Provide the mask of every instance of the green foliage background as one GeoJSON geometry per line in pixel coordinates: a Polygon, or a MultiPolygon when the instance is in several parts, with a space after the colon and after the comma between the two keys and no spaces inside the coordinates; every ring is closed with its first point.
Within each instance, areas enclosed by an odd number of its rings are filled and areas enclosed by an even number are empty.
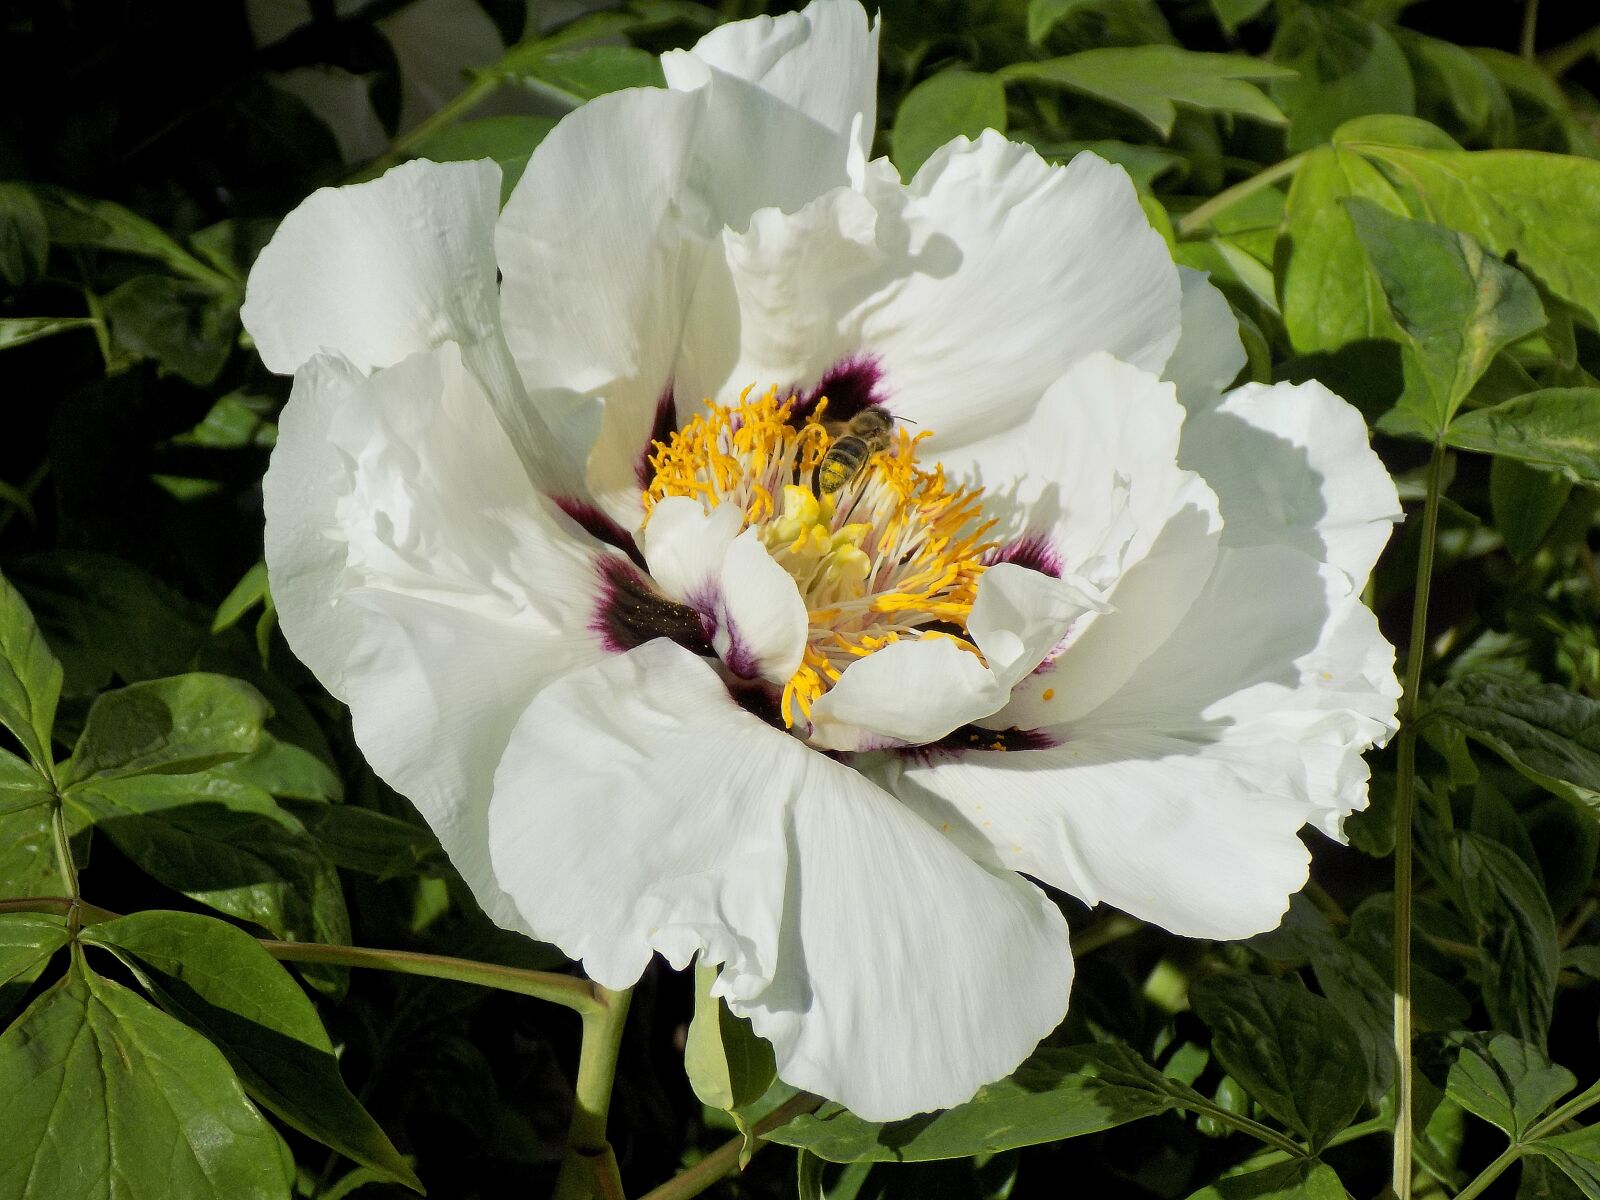
{"type": "MultiPolygon", "coordinates": [[[[1369,597],[1407,665],[1406,732],[1374,760],[1373,807],[1349,822],[1349,847],[1312,834],[1314,878],[1279,930],[1239,945],[1196,943],[1066,900],[1080,971],[1069,1019],[1013,1078],[946,1114],[877,1127],[831,1107],[775,1125],[809,1105],[771,1081],[771,1057],[692,980],[652,969],[635,995],[622,1050],[610,1134],[629,1195],[848,1198],[1114,1196],[1206,1199],[1375,1197],[1390,1185],[1398,1057],[1391,1030],[1398,908],[1415,1038],[1415,1144],[1400,1183],[1418,1197],[1600,1198],[1600,1043],[1600,564],[1600,71],[1592,3],[1350,0],[884,0],[880,146],[907,176],[948,137],[995,127],[1062,162],[1086,148],[1125,165],[1179,262],[1209,272],[1238,312],[1254,380],[1321,378],[1361,408],[1412,512],[1381,563],[1369,597]],[[751,1127],[779,1143],[719,1183],[751,1127]]],[[[588,16],[483,0],[511,51],[460,80],[461,94],[420,125],[399,129],[403,71],[380,23],[404,5],[310,3],[311,22],[257,48],[241,2],[25,0],[0,12],[0,1023],[0,1200],[338,1197],[547,1195],[563,1155],[580,1021],[597,1003],[554,950],[497,931],[482,918],[414,812],[361,762],[344,713],[311,682],[277,635],[261,557],[260,481],[288,384],[262,369],[237,324],[244,276],[279,218],[315,187],[369,176],[406,157],[497,158],[511,183],[559,114],[601,92],[661,81],[653,55],[767,5],[643,0],[588,16]],[[273,79],[319,63],[365,75],[391,147],[376,160],[344,162],[333,133],[273,79]]]]}

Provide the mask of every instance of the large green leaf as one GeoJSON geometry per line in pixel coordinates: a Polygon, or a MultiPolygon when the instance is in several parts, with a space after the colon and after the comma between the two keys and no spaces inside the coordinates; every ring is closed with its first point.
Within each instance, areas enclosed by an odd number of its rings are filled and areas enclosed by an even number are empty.
{"type": "Polygon", "coordinates": [[[1506,760],[1523,775],[1556,794],[1584,806],[1589,813],[1600,820],[1600,703],[1552,684],[1526,684],[1491,674],[1467,675],[1439,691],[1429,712],[1432,717],[1449,721],[1506,760]]]}
{"type": "Polygon", "coordinates": [[[0,749],[0,816],[40,804],[52,798],[54,794],[50,784],[34,766],[8,751],[0,749]]]}
{"type": "Polygon", "coordinates": [[[1465,1109],[1505,1131],[1514,1139],[1520,1139],[1533,1122],[1576,1086],[1576,1078],[1562,1066],[1552,1064],[1540,1048],[1503,1032],[1492,1035],[1467,1034],[1458,1039],[1456,1060],[1449,1067],[1445,1091],[1465,1109]]]}
{"type": "Polygon", "coordinates": [[[45,994],[0,1038],[0,1094],[6,1098],[6,1136],[0,1140],[0,1200],[288,1200],[291,1175],[277,1135],[251,1105],[223,1056],[205,1039],[116,984],[75,968],[62,983],[45,994]]]}
{"type": "Polygon", "coordinates": [[[61,333],[79,329],[93,328],[98,322],[92,317],[45,317],[31,318],[21,317],[17,318],[0,318],[0,350],[12,348],[61,333]]]}
{"type": "Polygon", "coordinates": [[[283,1120],[355,1161],[383,1172],[389,1178],[421,1192],[420,1183],[381,1129],[344,1084],[333,1047],[311,1003],[287,971],[245,932],[214,918],[181,912],[145,911],[94,926],[85,932],[86,939],[115,953],[129,967],[166,1011],[203,1033],[223,1051],[252,1095],[283,1120]]]}
{"type": "Polygon", "coordinates": [[[533,152],[555,125],[555,118],[529,115],[502,115],[455,123],[429,136],[417,144],[415,151],[421,157],[441,162],[473,160],[487,158],[493,159],[501,168],[501,195],[503,204],[521,177],[533,152]]]}
{"type": "Polygon", "coordinates": [[[970,1102],[945,1111],[888,1123],[871,1123],[837,1107],[797,1119],[766,1136],[771,1140],[802,1148],[828,1161],[927,1161],[994,1152],[1094,1133],[1182,1106],[1201,1112],[1214,1107],[1192,1090],[1163,1076],[1123,1047],[1107,1046],[1068,1050],[1041,1048],[1008,1079],[983,1087],[970,1102]]]}
{"type": "Polygon", "coordinates": [[[44,770],[52,767],[51,735],[63,678],[61,665],[51,651],[21,594],[0,574],[0,723],[14,734],[37,766],[44,770]]]}
{"type": "Polygon", "coordinates": [[[106,835],[124,855],[161,883],[225,914],[262,925],[281,938],[346,943],[350,930],[337,872],[299,822],[261,790],[207,772],[184,775],[149,775],[91,781],[68,793],[67,802],[106,835]]]}
{"type": "Polygon", "coordinates": [[[1501,535],[1508,553],[1520,563],[1533,554],[1567,503],[1573,488],[1573,482],[1557,471],[1534,467],[1510,457],[1495,457],[1490,466],[1490,505],[1495,528],[1501,535]]]}
{"type": "Polygon", "coordinates": [[[627,88],[664,86],[665,82],[659,58],[639,48],[621,45],[599,45],[590,47],[557,49],[529,58],[512,74],[526,83],[549,89],[564,99],[577,104],[607,93],[627,88]]]}
{"type": "Polygon", "coordinates": [[[902,177],[909,180],[935,151],[958,135],[976,139],[984,129],[1007,130],[1007,114],[1004,87],[997,76],[977,72],[946,70],[918,84],[906,96],[897,111],[891,137],[893,160],[902,177]]]}
{"type": "Polygon", "coordinates": [[[58,917],[28,913],[0,913],[0,985],[39,967],[69,942],[70,938],[63,920],[58,917]]]}
{"type": "Polygon", "coordinates": [[[1561,469],[1572,480],[1600,484],[1600,387],[1544,388],[1497,405],[1460,414],[1451,424],[1446,437],[1451,446],[1561,469]]]}
{"type": "Polygon", "coordinates": [[[1538,1139],[1527,1144],[1527,1152],[1539,1155],[1553,1163],[1575,1184],[1583,1196],[1592,1200],[1600,1200],[1600,1125],[1592,1125],[1569,1133],[1538,1139]]]}
{"type": "Polygon", "coordinates": [[[138,276],[122,284],[103,298],[104,311],[115,345],[138,356],[150,358],[197,386],[208,386],[218,377],[232,349],[238,322],[239,294],[205,283],[155,274],[138,276]]]}
{"type": "Polygon", "coordinates": [[[1471,922],[1481,954],[1484,1004],[1495,1026],[1541,1048],[1545,1042],[1553,1009],[1559,954],[1554,917],[1540,881],[1515,852],[1483,836],[1462,830],[1456,834],[1460,886],[1466,918],[1471,922]]]}
{"type": "Polygon", "coordinates": [[[730,1114],[746,1139],[746,1155],[752,1146],[750,1128],[739,1110],[759,1100],[776,1079],[774,1052],[770,1044],[755,1034],[748,1020],[733,1015],[722,1000],[711,993],[719,968],[695,965],[695,1007],[685,1046],[685,1068],[693,1091],[702,1103],[730,1114]]]}
{"type": "Polygon", "coordinates": [[[1399,407],[1430,436],[1445,430],[1460,404],[1502,348],[1544,325],[1544,312],[1536,289],[1519,271],[1489,256],[1475,239],[1454,230],[1392,214],[1367,199],[1351,198],[1344,203],[1393,317],[1409,342],[1407,386],[1399,407]]]}
{"type": "Polygon", "coordinates": [[[1348,1193],[1332,1168],[1323,1163],[1309,1160],[1298,1160],[1230,1176],[1192,1194],[1187,1200],[1348,1200],[1348,1193]]]}
{"type": "Polygon", "coordinates": [[[1361,150],[1386,169],[1419,216],[1467,233],[1499,257],[1515,253],[1517,261],[1553,293],[1600,321],[1600,171],[1600,160],[1519,150],[1449,151],[1411,147],[1368,145],[1361,150]]]}
{"type": "Polygon", "coordinates": [[[1196,1012],[1213,1031],[1213,1054],[1256,1101],[1290,1128],[1304,1135],[1317,1150],[1352,1120],[1364,1101],[1369,1081],[1349,1052],[1358,1036],[1334,1004],[1292,981],[1240,974],[1211,977],[1191,989],[1190,998],[1196,1012]]]}
{"type": "Polygon", "coordinates": [[[1272,60],[1294,71],[1294,77],[1274,85],[1273,91],[1290,119],[1288,140],[1291,151],[1307,150],[1328,141],[1341,124],[1367,114],[1414,114],[1415,90],[1406,56],[1392,34],[1380,24],[1334,6],[1301,5],[1294,8],[1279,27],[1272,43],[1272,60]]]}
{"type": "Polygon", "coordinates": [[[1280,279],[1283,321],[1297,352],[1334,351],[1353,341],[1394,335],[1395,327],[1378,283],[1366,269],[1362,249],[1349,215],[1338,202],[1349,196],[1365,197],[1393,213],[1405,213],[1403,202],[1382,174],[1360,155],[1335,145],[1316,148],[1300,167],[1289,190],[1284,223],[1287,257],[1280,279]]]}
{"type": "Polygon", "coordinates": [[[43,274],[49,250],[49,232],[42,206],[27,186],[13,183],[0,183],[0,279],[15,287],[32,281],[43,274]]]}
{"type": "Polygon", "coordinates": [[[66,786],[70,789],[94,780],[102,781],[148,773],[186,774],[255,753],[261,744],[263,722],[270,716],[270,708],[257,690],[242,681],[215,674],[196,673],[136,683],[102,695],[94,702],[67,771],[66,786]]]}
{"type": "Polygon", "coordinates": [[[231,290],[235,285],[231,280],[198,259],[158,226],[128,209],[111,201],[85,197],[57,187],[33,186],[33,192],[40,202],[52,242],[148,257],[161,262],[176,273],[219,290],[231,290]]]}
{"type": "Polygon", "coordinates": [[[0,899],[63,894],[63,880],[56,860],[49,805],[42,804],[0,815],[0,899]]]}
{"type": "Polygon", "coordinates": [[[1248,56],[1198,52],[1167,45],[1096,48],[1065,57],[1009,65],[997,73],[1003,80],[1040,83],[1071,89],[1134,113],[1159,130],[1164,137],[1171,136],[1180,106],[1243,115],[1269,123],[1283,123],[1284,115],[1255,82],[1288,77],[1294,72],[1248,56]]]}

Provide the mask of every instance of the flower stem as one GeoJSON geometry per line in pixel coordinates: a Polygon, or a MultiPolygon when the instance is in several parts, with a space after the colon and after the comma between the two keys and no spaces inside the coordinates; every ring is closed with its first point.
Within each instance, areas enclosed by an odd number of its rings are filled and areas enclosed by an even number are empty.
{"type": "Polygon", "coordinates": [[[1537,27],[1539,11],[1539,0],[1524,0],[1524,11],[1519,48],[1522,59],[1532,64],[1537,61],[1536,45],[1537,27]]]}
{"type": "Polygon", "coordinates": [[[1178,219],[1174,226],[1179,236],[1189,236],[1199,232],[1219,214],[1258,191],[1295,172],[1306,158],[1308,152],[1301,152],[1283,160],[1247,179],[1226,189],[1178,219]]]}
{"type": "Polygon", "coordinates": [[[614,1155],[605,1135],[620,1046],[631,995],[630,990],[614,991],[594,985],[599,1000],[595,1008],[583,1014],[582,1036],[572,1116],[567,1136],[566,1151],[551,1200],[616,1200],[624,1196],[614,1155]]]}
{"type": "Polygon", "coordinates": [[[1520,1158],[1524,1148],[1519,1144],[1513,1144],[1494,1160],[1456,1196],[1454,1200],[1474,1200],[1508,1168],[1520,1158]]]}
{"type": "Polygon", "coordinates": [[[1412,822],[1416,776],[1416,745],[1420,687],[1427,640],[1427,617],[1446,453],[1442,439],[1436,439],[1429,463],[1403,693],[1399,708],[1398,761],[1395,815],[1395,877],[1393,921],[1394,997],[1394,1045],[1396,1057],[1396,1098],[1391,1187],[1397,1200],[1411,1200],[1413,1145],[1413,1086],[1411,964],[1411,928],[1413,877],[1412,822]]]}
{"type": "Polygon", "coordinates": [[[1544,53],[1540,58],[1540,63],[1549,74],[1558,78],[1589,56],[1600,52],[1600,25],[1596,25],[1577,37],[1544,53]]]}
{"type": "Polygon", "coordinates": [[[598,988],[582,978],[437,955],[405,951],[260,939],[260,943],[276,960],[378,969],[398,973],[444,979],[518,993],[553,1002],[577,1011],[585,1020],[603,1008],[603,1001],[597,997],[598,988]]]}
{"type": "MultiPolygon", "coordinates": [[[[743,1136],[733,1138],[669,1181],[645,1194],[640,1200],[686,1200],[699,1195],[727,1175],[737,1167],[744,1142],[743,1136]]],[[[822,1103],[822,1098],[803,1092],[791,1098],[753,1126],[753,1153],[766,1145],[764,1135],[788,1123],[796,1117],[812,1111],[822,1103]]]]}

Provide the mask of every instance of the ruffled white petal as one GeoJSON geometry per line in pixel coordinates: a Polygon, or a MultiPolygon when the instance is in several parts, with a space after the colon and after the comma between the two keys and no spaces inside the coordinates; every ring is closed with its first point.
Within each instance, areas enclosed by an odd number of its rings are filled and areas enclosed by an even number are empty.
{"type": "Polygon", "coordinates": [[[364,184],[318,190],[287,216],[250,271],[241,317],[269,370],[290,374],[318,353],[339,354],[365,373],[449,341],[470,344],[498,336],[496,273],[492,236],[499,205],[500,170],[492,161],[437,164],[417,159],[364,184]]]}
{"type": "Polygon", "coordinates": [[[669,87],[685,89],[703,86],[709,68],[749,82],[833,132],[841,140],[851,136],[853,125],[861,130],[860,152],[869,153],[872,133],[875,128],[878,22],[868,23],[866,12],[856,0],[815,0],[802,11],[774,17],[764,16],[723,25],[704,36],[691,50],[669,52],[661,59],[669,87]]]}
{"type": "Polygon", "coordinates": [[[975,142],[958,139],[935,155],[907,188],[872,174],[865,190],[828,192],[801,210],[756,213],[746,231],[724,233],[722,254],[709,261],[684,333],[684,384],[696,393],[728,400],[753,381],[807,391],[845,361],[862,364],[874,376],[874,398],[932,435],[924,455],[935,459],[1024,421],[1046,388],[1075,363],[1103,351],[1157,371],[1178,341],[1179,289],[1176,271],[1160,237],[1150,229],[1123,170],[1081,154],[1066,168],[1051,167],[1028,148],[988,133],[975,142]]]}
{"type": "Polygon", "coordinates": [[[1162,371],[1162,377],[1176,384],[1180,400],[1191,413],[1213,403],[1246,366],[1247,358],[1239,333],[1238,322],[1227,300],[1203,272],[1187,267],[1178,267],[1181,285],[1181,332],[1177,346],[1162,371]]]}
{"type": "Polygon", "coordinates": [[[744,515],[734,505],[720,505],[708,512],[700,502],[687,496],[670,496],[657,502],[639,536],[639,545],[653,579],[664,594],[701,612],[710,612],[714,606],[714,596],[728,549],[741,530],[744,515]]]}
{"type": "Polygon", "coordinates": [[[1049,705],[1036,694],[1016,698],[998,719],[1040,729],[1058,743],[1053,749],[904,763],[892,770],[890,786],[932,824],[944,827],[979,859],[1026,872],[1092,902],[1104,901],[1182,934],[1234,939],[1273,927],[1305,875],[1306,852],[1295,832],[1309,822],[1333,832],[1345,814],[1366,804],[1364,750],[1393,731],[1398,688],[1393,676],[1393,654],[1343,573],[1284,546],[1223,550],[1214,573],[1182,622],[1117,693],[1077,720],[1049,725],[1049,705]]]}
{"type": "Polygon", "coordinates": [[[604,654],[601,635],[592,628],[601,587],[598,565],[607,551],[583,541],[537,494],[485,394],[453,343],[362,378],[349,364],[318,357],[299,372],[264,485],[267,563],[283,630],[292,648],[330,691],[350,705],[358,743],[378,774],[417,804],[486,911],[505,924],[518,919],[494,884],[488,863],[487,806],[493,769],[515,720],[542,685],[604,654]]]}
{"type": "Polygon", "coordinates": [[[1341,568],[1361,588],[1402,514],[1394,482],[1369,444],[1366,424],[1356,409],[1315,381],[1302,384],[1244,385],[1190,416],[1184,432],[1180,462],[1203,475],[1219,495],[1225,525],[1222,542],[1232,546],[1287,545],[1341,568]]]}
{"type": "Polygon", "coordinates": [[[681,968],[695,955],[724,965],[716,989],[774,1045],[780,1073],[790,1083],[839,1100],[867,1119],[889,1119],[966,1100],[979,1085],[1007,1074],[1061,1018],[1072,974],[1064,921],[1042,893],[1013,874],[981,868],[852,769],[804,746],[735,706],[708,664],[668,642],[653,642],[565,679],[540,695],[520,722],[497,774],[490,829],[496,871],[531,926],[583,962],[590,976],[613,988],[633,984],[656,949],[681,968]]]}

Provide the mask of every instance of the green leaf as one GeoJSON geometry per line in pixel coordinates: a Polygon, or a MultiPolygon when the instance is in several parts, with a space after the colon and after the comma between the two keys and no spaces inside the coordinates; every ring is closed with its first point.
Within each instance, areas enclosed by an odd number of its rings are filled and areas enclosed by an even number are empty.
{"type": "Polygon", "coordinates": [[[1518,263],[1552,293],[1587,313],[1600,323],[1600,223],[1594,216],[1600,209],[1600,160],[1519,150],[1466,152],[1372,145],[1362,151],[1389,171],[1417,215],[1472,235],[1498,257],[1514,253],[1518,263]]]}
{"type": "Polygon", "coordinates": [[[664,87],[665,81],[658,56],[636,47],[619,45],[601,45],[577,49],[558,49],[532,58],[514,75],[525,81],[535,82],[553,90],[574,103],[581,103],[607,93],[633,87],[664,87]]]}
{"type": "Polygon", "coordinates": [[[71,939],[62,918],[47,915],[27,913],[0,914],[0,985],[31,972],[68,944],[71,939]]]}
{"type": "Polygon", "coordinates": [[[0,815],[20,810],[49,800],[54,794],[50,784],[37,769],[27,762],[6,750],[0,749],[0,815]]]}
{"type": "Polygon", "coordinates": [[[63,881],[55,855],[50,805],[41,804],[0,815],[0,899],[63,894],[63,881]]]}
{"type": "Polygon", "coordinates": [[[1500,532],[1508,553],[1519,563],[1531,557],[1565,506],[1573,487],[1573,483],[1558,472],[1531,467],[1513,458],[1497,457],[1492,460],[1490,471],[1490,500],[1495,528],[1500,532]]]}
{"type": "Polygon", "coordinates": [[[1513,122],[1511,103],[1504,87],[1491,69],[1471,51],[1454,43],[1404,30],[1398,32],[1415,72],[1421,106],[1428,109],[1431,97],[1437,97],[1436,105],[1452,109],[1469,134],[1482,134],[1496,141],[1510,133],[1513,122]]]}
{"type": "MultiPolygon", "coordinates": [[[[13,183],[0,183],[0,279],[15,287],[39,278],[44,272],[49,250],[49,232],[42,206],[27,187],[13,183]]],[[[6,344],[0,339],[0,348],[6,344]]]]}
{"type": "Polygon", "coordinates": [[[177,274],[220,290],[233,290],[234,282],[199,260],[159,227],[128,209],[107,200],[87,198],[57,187],[33,186],[31,190],[40,203],[46,219],[52,242],[63,245],[79,246],[151,258],[161,262],[177,274]]]}
{"type": "Polygon", "coordinates": [[[1284,228],[1287,256],[1280,279],[1284,325],[1297,352],[1333,351],[1353,341],[1396,335],[1380,286],[1366,268],[1364,255],[1352,221],[1340,201],[1351,196],[1365,197],[1393,213],[1404,213],[1403,201],[1379,171],[1358,154],[1333,145],[1312,150],[1296,174],[1288,193],[1284,228]]]}
{"type": "Polygon", "coordinates": [[[1458,448],[1501,456],[1540,466],[1558,468],[1570,479],[1600,485],[1600,387],[1544,388],[1491,407],[1463,413],[1452,422],[1445,439],[1458,448]]]}
{"type": "Polygon", "coordinates": [[[278,937],[339,943],[349,942],[349,925],[337,872],[301,824],[259,789],[207,772],[184,775],[150,775],[91,781],[67,794],[68,804],[90,820],[137,866],[166,886],[226,914],[261,925],[278,937]]]}
{"type": "Polygon", "coordinates": [[[1255,1171],[1229,1176],[1191,1195],[1187,1200],[1348,1200],[1348,1194],[1334,1170],[1322,1162],[1299,1160],[1271,1166],[1255,1171]]]}
{"type": "Polygon", "coordinates": [[[211,770],[215,777],[251,786],[276,797],[317,803],[322,806],[343,800],[343,786],[338,776],[321,758],[300,747],[263,733],[258,750],[246,756],[222,764],[211,770]]]}
{"type": "Polygon", "coordinates": [[[1369,1085],[1365,1070],[1356,1070],[1348,1049],[1357,1043],[1357,1035],[1334,1004],[1292,981],[1239,974],[1211,977],[1191,990],[1190,999],[1198,1016],[1213,1030],[1213,1054],[1254,1099],[1287,1126],[1306,1137],[1315,1151],[1349,1124],[1362,1105],[1369,1085]]]}
{"type": "Polygon", "coordinates": [[[426,828],[356,805],[287,800],[284,806],[299,819],[326,857],[338,867],[388,879],[412,876],[449,877],[448,861],[434,834],[426,828]]]}
{"type": "Polygon", "coordinates": [[[1482,958],[1484,1004],[1494,1025],[1540,1047],[1545,1044],[1553,1007],[1559,958],[1555,921],[1541,882],[1515,852],[1480,835],[1465,831],[1456,833],[1460,887],[1465,908],[1463,915],[1472,923],[1482,958]]]}
{"type": "Polygon", "coordinates": [[[946,70],[918,84],[907,95],[897,111],[891,137],[893,160],[902,177],[909,180],[933,153],[956,136],[977,137],[987,127],[1004,133],[1008,123],[1004,88],[998,76],[963,70],[946,70]]]}
{"type": "Polygon", "coordinates": [[[286,1200],[291,1181],[277,1135],[249,1102],[223,1056],[206,1040],[120,986],[77,968],[62,983],[39,998],[0,1039],[0,1095],[6,1096],[7,1136],[0,1140],[0,1200],[62,1200],[95,1197],[128,1200],[286,1200]]]}
{"type": "Polygon", "coordinates": [[[26,603],[7,579],[0,574],[0,723],[15,735],[37,767],[48,772],[53,766],[51,736],[62,683],[62,667],[45,641],[26,603]]]}
{"type": "Polygon", "coordinates": [[[1399,406],[1431,435],[1444,431],[1462,401],[1502,348],[1545,324],[1538,292],[1519,271],[1487,255],[1480,243],[1462,233],[1427,222],[1396,216],[1368,200],[1353,197],[1344,203],[1394,319],[1406,337],[1415,372],[1408,371],[1407,387],[1399,406]]]}
{"type": "Polygon", "coordinates": [[[50,317],[46,318],[0,318],[0,350],[12,348],[61,333],[95,326],[98,322],[92,317],[50,317]]]}
{"type": "Polygon", "coordinates": [[[1600,1196],[1600,1125],[1591,1125],[1572,1132],[1538,1139],[1527,1144],[1525,1152],[1539,1155],[1552,1162],[1591,1200],[1600,1196]]]}
{"type": "Polygon", "coordinates": [[[1211,0],[1211,7],[1225,30],[1232,36],[1240,26],[1259,16],[1270,7],[1272,0],[1211,0]]]}
{"type": "Polygon", "coordinates": [[[257,562],[241,578],[219,605],[212,622],[212,632],[217,633],[233,626],[249,611],[266,600],[269,594],[266,566],[265,562],[257,562]]]}
{"type": "Polygon", "coordinates": [[[141,275],[125,282],[103,298],[104,311],[115,345],[138,356],[150,358],[197,386],[208,386],[218,377],[233,347],[238,323],[239,294],[229,291],[219,292],[213,285],[161,275],[141,275]]]}
{"type": "Polygon", "coordinates": [[[90,708],[86,725],[67,767],[66,786],[72,789],[92,780],[107,780],[142,774],[187,774],[254,753],[261,744],[262,725],[272,712],[263,697],[247,683],[221,675],[196,673],[136,683],[101,695],[90,708]]]}
{"type": "Polygon", "coordinates": [[[1450,135],[1436,125],[1422,119],[1396,114],[1371,114],[1350,119],[1335,129],[1331,139],[1334,145],[1358,149],[1364,145],[1383,146],[1408,146],[1426,149],[1458,150],[1463,149],[1450,135]]]}
{"type": "Polygon", "coordinates": [[[1457,1057],[1449,1069],[1445,1086],[1448,1095],[1467,1110],[1509,1134],[1515,1140],[1520,1140],[1531,1124],[1578,1084],[1574,1075],[1563,1067],[1552,1065],[1541,1049],[1508,1034],[1498,1033],[1491,1036],[1470,1033],[1457,1037],[1457,1057]]]}
{"type": "Polygon", "coordinates": [[[767,1135],[769,1140],[802,1148],[830,1162],[920,1162],[994,1152],[1094,1133],[1179,1107],[1209,1110],[1209,1102],[1183,1085],[1167,1079],[1123,1046],[1094,1046],[1069,1050],[1041,1048],[1008,1079],[983,1087],[970,1102],[945,1111],[888,1123],[871,1123],[835,1106],[798,1119],[767,1135]]]}
{"type": "Polygon", "coordinates": [[[1454,724],[1474,740],[1494,751],[1523,775],[1557,795],[1580,804],[1592,816],[1600,820],[1600,704],[1553,684],[1524,684],[1493,675],[1481,674],[1461,678],[1438,692],[1429,714],[1454,724]]]}
{"type": "Polygon", "coordinates": [[[1004,81],[1040,83],[1072,89],[1136,114],[1168,138],[1172,134],[1179,106],[1236,114],[1273,124],[1282,124],[1285,116],[1254,83],[1288,77],[1292,71],[1247,56],[1199,52],[1166,45],[1090,49],[1067,57],[1011,64],[997,72],[1004,81]]]}
{"type": "Polygon", "coordinates": [[[555,125],[557,120],[551,117],[520,115],[502,115],[457,123],[440,130],[417,144],[415,151],[418,156],[440,162],[492,159],[502,168],[501,199],[503,204],[521,177],[533,152],[555,125]]]}
{"type": "Polygon", "coordinates": [[[241,389],[222,395],[193,428],[174,437],[171,444],[212,449],[241,449],[247,447],[269,448],[276,443],[277,428],[267,417],[277,405],[268,398],[241,389]]]}
{"type": "Polygon", "coordinates": [[[1029,42],[1041,46],[1052,29],[1075,10],[1092,4],[1095,0],[1030,0],[1027,12],[1027,34],[1029,42]]]}
{"type": "Polygon", "coordinates": [[[1307,150],[1328,141],[1338,127],[1355,117],[1380,113],[1414,115],[1415,90],[1408,62],[1395,37],[1380,25],[1351,12],[1329,6],[1297,5],[1280,26],[1274,38],[1271,55],[1274,62],[1293,70],[1297,78],[1276,84],[1273,90],[1290,120],[1288,144],[1290,151],[1307,150]]]}
{"type": "Polygon", "coordinates": [[[421,1184],[385,1134],[343,1082],[332,1045],[310,1001],[292,977],[248,934],[215,918],[180,912],[144,911],[91,927],[84,938],[118,955],[164,1009],[205,1036],[222,1050],[252,1096],[289,1124],[349,1158],[419,1192],[421,1184]]]}

